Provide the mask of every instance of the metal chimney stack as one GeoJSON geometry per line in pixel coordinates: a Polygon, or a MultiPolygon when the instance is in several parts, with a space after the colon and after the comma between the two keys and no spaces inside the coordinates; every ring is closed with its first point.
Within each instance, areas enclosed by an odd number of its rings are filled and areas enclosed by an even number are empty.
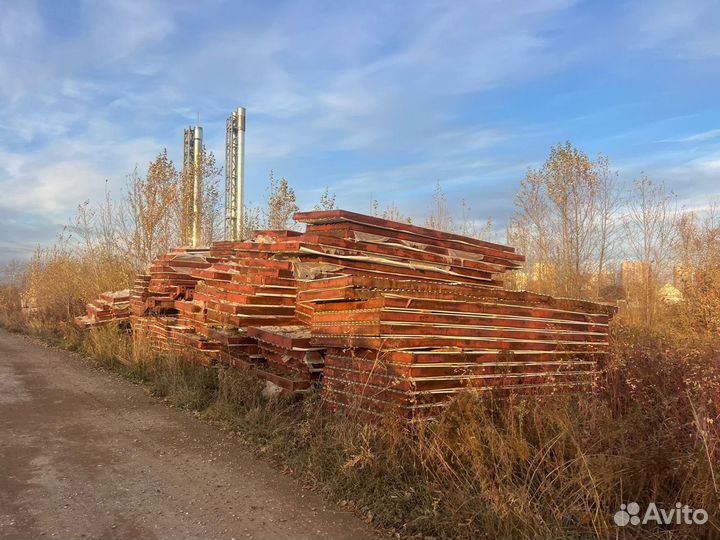
{"type": "Polygon", "coordinates": [[[203,183],[202,170],[203,132],[202,127],[198,126],[194,128],[190,127],[185,130],[184,137],[184,142],[183,163],[185,176],[192,168],[192,183],[191,206],[192,210],[191,231],[191,243],[192,247],[196,247],[200,246],[202,229],[202,201],[203,183]]]}
{"type": "Polygon", "coordinates": [[[240,107],[226,119],[226,179],[225,194],[226,220],[225,231],[226,239],[233,240],[241,240],[243,231],[244,191],[244,158],[245,136],[245,108],[240,107]]]}

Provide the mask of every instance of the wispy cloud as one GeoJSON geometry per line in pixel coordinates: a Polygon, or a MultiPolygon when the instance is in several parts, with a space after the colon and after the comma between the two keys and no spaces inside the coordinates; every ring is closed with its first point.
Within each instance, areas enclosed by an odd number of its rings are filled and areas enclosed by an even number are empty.
{"type": "Polygon", "coordinates": [[[666,49],[671,55],[689,59],[716,59],[720,54],[720,36],[716,30],[720,21],[717,2],[710,0],[695,0],[691,2],[678,2],[674,0],[645,0],[633,4],[628,20],[635,30],[631,35],[635,46],[648,49],[661,48],[666,49]]]}
{"type": "Polygon", "coordinates": [[[0,26],[0,207],[0,214],[13,212],[15,249],[49,233],[52,223],[62,223],[80,201],[103,196],[106,177],[115,193],[136,163],[144,166],[164,145],[178,161],[183,128],[200,113],[208,146],[222,158],[225,115],[240,103],[248,108],[247,159],[248,199],[261,200],[268,169],[289,177],[303,206],[312,205],[325,185],[332,186],[344,206],[367,211],[372,197],[396,203],[422,216],[436,180],[442,180],[453,205],[467,198],[479,217],[509,215],[516,186],[526,169],[544,160],[550,145],[570,138],[592,155],[602,151],[623,164],[631,176],[642,166],[692,191],[690,177],[703,179],[696,189],[711,189],[720,120],[713,93],[720,77],[706,66],[720,54],[716,28],[718,9],[709,2],[695,2],[678,9],[665,2],[596,6],[566,0],[455,2],[329,3],[318,0],[263,3],[116,0],[61,3],[28,1],[4,3],[0,26]],[[25,215],[35,230],[17,228],[25,215]],[[659,153],[657,141],[668,143],[659,153]]]}
{"type": "Polygon", "coordinates": [[[665,139],[659,142],[669,142],[690,143],[706,141],[720,137],[720,129],[712,129],[690,135],[677,138],[665,139]]]}

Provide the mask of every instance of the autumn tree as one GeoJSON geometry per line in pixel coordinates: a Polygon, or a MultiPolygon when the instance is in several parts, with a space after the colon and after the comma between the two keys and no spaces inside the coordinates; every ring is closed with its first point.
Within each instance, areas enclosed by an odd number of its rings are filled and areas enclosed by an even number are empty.
{"type": "Polygon", "coordinates": [[[178,229],[178,242],[182,245],[190,245],[192,240],[193,214],[193,193],[195,170],[194,163],[191,162],[184,165],[178,175],[178,183],[176,191],[176,198],[173,210],[175,214],[174,218],[178,229]]]}
{"type": "Polygon", "coordinates": [[[179,237],[174,212],[178,198],[179,174],[165,148],[149,166],[146,176],[140,175],[137,168],[127,177],[126,190],[119,218],[125,241],[125,251],[135,267],[139,269],[146,268],[157,256],[172,248],[179,237]]]}
{"type": "Polygon", "coordinates": [[[250,205],[246,205],[242,214],[242,225],[241,238],[246,239],[251,237],[254,231],[261,229],[263,226],[263,209],[257,206],[250,205]]]}
{"type": "Polygon", "coordinates": [[[617,208],[616,175],[610,170],[608,160],[602,155],[593,161],[569,142],[552,148],[548,159],[539,170],[529,170],[516,197],[516,212],[509,229],[511,241],[526,248],[528,273],[532,275],[536,287],[545,292],[570,296],[598,296],[606,272],[617,208]]]}
{"type": "Polygon", "coordinates": [[[626,213],[623,221],[625,237],[638,269],[632,279],[624,279],[630,300],[638,305],[640,322],[648,326],[654,322],[657,311],[657,297],[661,279],[669,277],[672,255],[678,239],[678,221],[679,215],[675,196],[666,190],[663,183],[657,183],[646,176],[642,176],[635,181],[626,203],[626,213]]]}
{"type": "MultiPolygon", "coordinates": [[[[202,214],[201,227],[201,245],[208,245],[221,236],[223,228],[223,215],[220,203],[220,187],[223,168],[217,165],[216,158],[213,152],[208,150],[203,145],[200,156],[202,189],[201,196],[201,210],[202,214]]],[[[174,210],[179,244],[186,245],[191,244],[193,216],[193,188],[195,172],[195,164],[189,163],[178,175],[178,183],[176,191],[178,195],[174,210]]]]}
{"type": "Polygon", "coordinates": [[[23,291],[26,290],[26,284],[28,276],[28,264],[16,260],[8,263],[0,267],[0,325],[7,327],[15,326],[22,320],[21,316],[24,305],[23,298],[23,291]]]}
{"type": "Polygon", "coordinates": [[[372,216],[392,221],[408,223],[412,223],[412,219],[404,214],[394,202],[389,203],[383,207],[378,200],[374,199],[372,201],[372,216]]]}
{"type": "Polygon", "coordinates": [[[493,239],[495,235],[492,218],[484,220],[476,220],[472,215],[472,207],[464,198],[461,202],[459,215],[451,210],[446,196],[438,180],[432,196],[430,207],[430,214],[424,223],[426,227],[442,231],[449,232],[480,239],[493,239]]]}
{"type": "Polygon", "coordinates": [[[104,201],[92,206],[89,200],[78,206],[76,214],[65,228],[58,245],[64,247],[66,254],[83,261],[83,270],[77,278],[82,282],[82,290],[90,296],[96,292],[117,288],[119,283],[126,287],[130,284],[135,270],[131,258],[127,257],[125,240],[118,224],[119,213],[121,205],[114,201],[107,184],[104,201]]]}
{"type": "Polygon", "coordinates": [[[683,328],[692,329],[695,333],[706,336],[720,336],[720,209],[716,202],[711,202],[707,211],[702,214],[695,212],[686,212],[678,219],[678,236],[676,246],[676,257],[677,265],[674,269],[674,282],[683,295],[683,301],[678,304],[676,310],[683,328]]]}
{"type": "Polygon", "coordinates": [[[321,194],[319,202],[314,206],[314,210],[319,211],[327,211],[337,209],[336,202],[336,194],[330,191],[327,186],[322,194],[321,194]]]}
{"type": "Polygon", "coordinates": [[[274,172],[270,170],[267,206],[265,210],[265,226],[269,229],[289,229],[293,227],[292,217],[299,209],[296,203],[296,195],[293,189],[284,177],[278,179],[274,176],[274,172]]]}
{"type": "Polygon", "coordinates": [[[493,219],[489,217],[483,220],[478,220],[472,217],[473,210],[471,206],[464,198],[461,202],[460,218],[461,218],[460,226],[455,228],[457,233],[468,237],[496,242],[498,241],[498,236],[493,219]]]}
{"type": "Polygon", "coordinates": [[[203,184],[202,201],[202,219],[201,244],[207,246],[222,236],[223,230],[223,210],[220,199],[220,190],[223,168],[217,164],[215,156],[213,152],[209,151],[203,146],[202,157],[202,180],[203,184]]]}

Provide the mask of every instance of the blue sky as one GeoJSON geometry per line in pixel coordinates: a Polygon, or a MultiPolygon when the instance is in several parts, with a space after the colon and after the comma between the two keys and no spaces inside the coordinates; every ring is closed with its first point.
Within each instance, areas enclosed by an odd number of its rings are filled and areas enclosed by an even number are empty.
{"type": "Polygon", "coordinates": [[[372,199],[396,203],[403,212],[423,221],[435,183],[440,180],[452,206],[466,198],[477,220],[492,216],[501,226],[513,210],[513,196],[527,168],[541,165],[552,145],[569,139],[591,156],[603,152],[626,181],[644,172],[670,186],[688,208],[700,208],[720,192],[720,31],[720,5],[712,2],[575,2],[563,0],[447,2],[284,2],[104,0],[78,1],[0,0],[0,261],[25,256],[38,244],[49,243],[81,201],[102,199],[106,178],[115,194],[136,164],[143,168],[164,146],[179,163],[183,129],[200,114],[207,146],[224,160],[224,119],[238,104],[247,107],[247,188],[250,201],[262,202],[269,169],[288,178],[297,191],[301,208],[311,208],[326,185],[336,192],[340,207],[369,213],[372,199]]]}

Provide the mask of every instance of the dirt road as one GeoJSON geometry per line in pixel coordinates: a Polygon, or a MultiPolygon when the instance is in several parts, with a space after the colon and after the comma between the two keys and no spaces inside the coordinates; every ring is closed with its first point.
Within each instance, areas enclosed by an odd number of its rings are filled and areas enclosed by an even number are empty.
{"type": "Polygon", "coordinates": [[[358,519],[323,502],[320,497],[301,488],[241,447],[236,437],[223,433],[186,412],[170,409],[147,395],[146,391],[116,375],[93,368],[78,355],[46,348],[31,339],[0,331],[0,538],[313,538],[365,538],[373,536],[372,530],[358,519]]]}

